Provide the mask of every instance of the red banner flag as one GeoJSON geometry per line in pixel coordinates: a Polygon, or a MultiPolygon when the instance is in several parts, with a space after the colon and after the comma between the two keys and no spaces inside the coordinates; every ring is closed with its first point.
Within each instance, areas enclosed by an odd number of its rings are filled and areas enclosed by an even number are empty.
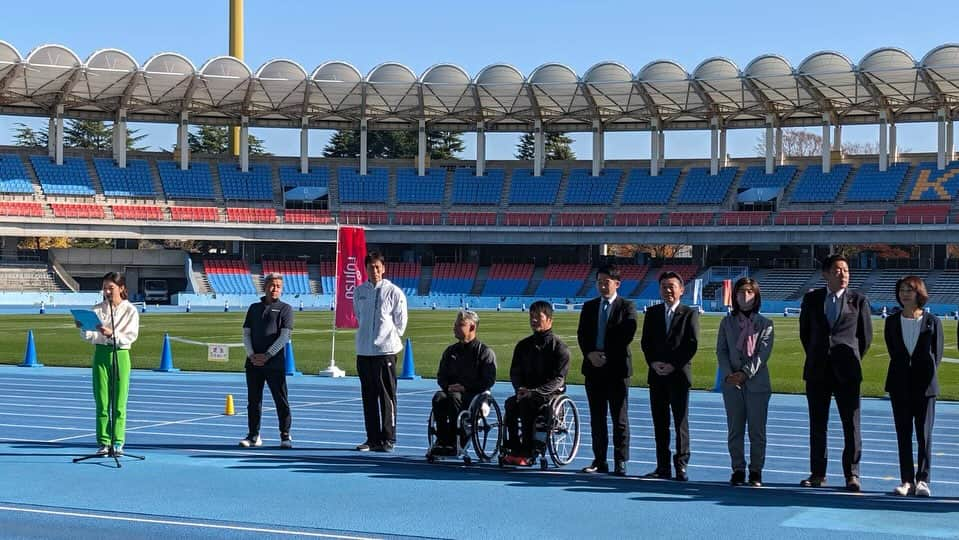
{"type": "Polygon", "coordinates": [[[340,227],[338,235],[336,269],[335,328],[357,328],[358,324],[355,314],[353,301],[355,288],[366,281],[366,275],[364,261],[366,254],[365,231],[362,227],[340,227]]]}
{"type": "Polygon", "coordinates": [[[723,306],[732,306],[732,298],[733,294],[732,289],[732,280],[726,278],[723,282],[723,306]]]}

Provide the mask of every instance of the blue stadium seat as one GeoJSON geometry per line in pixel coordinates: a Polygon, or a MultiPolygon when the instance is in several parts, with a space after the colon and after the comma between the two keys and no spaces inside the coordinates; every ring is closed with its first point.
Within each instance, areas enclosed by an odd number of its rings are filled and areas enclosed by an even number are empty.
{"type": "Polygon", "coordinates": [[[452,204],[498,205],[500,203],[505,173],[504,169],[487,169],[485,176],[479,177],[475,176],[475,169],[469,168],[459,168],[454,171],[452,204]]]}
{"type": "Polygon", "coordinates": [[[823,173],[821,165],[810,165],[803,171],[790,202],[834,202],[851,171],[851,166],[847,164],[838,164],[833,166],[828,174],[823,173]]]}
{"type": "Polygon", "coordinates": [[[397,177],[396,196],[398,203],[411,204],[442,204],[446,183],[446,170],[441,168],[431,168],[426,171],[426,175],[422,177],[417,175],[417,170],[412,168],[399,168],[396,172],[397,177]]]}
{"type": "Polygon", "coordinates": [[[616,191],[622,176],[622,169],[604,169],[597,178],[590,176],[592,171],[588,169],[573,169],[570,174],[566,193],[565,204],[572,205],[609,205],[613,203],[616,191]]]}
{"type": "Polygon", "coordinates": [[[766,188],[786,188],[795,175],[797,170],[796,165],[784,165],[775,167],[773,174],[767,175],[764,166],[750,166],[744,172],[739,185],[739,189],[766,188]]]}
{"type": "Polygon", "coordinates": [[[490,279],[485,282],[483,292],[483,296],[518,296],[524,294],[529,283],[529,279],[490,279]]]}
{"type": "Polygon", "coordinates": [[[191,162],[187,170],[180,170],[178,163],[171,161],[157,161],[157,167],[166,197],[173,199],[213,199],[212,177],[210,171],[209,164],[205,162],[191,162]]]}
{"type": "Polygon", "coordinates": [[[709,168],[699,167],[693,167],[688,170],[685,182],[678,198],[678,204],[718,204],[723,202],[738,171],[738,167],[726,167],[720,170],[718,175],[711,176],[709,168]]]}
{"type": "Polygon", "coordinates": [[[270,166],[265,164],[252,165],[246,173],[242,172],[237,164],[227,163],[220,163],[218,169],[223,196],[225,200],[248,200],[273,201],[272,175],[270,166]]]}
{"type": "Polygon", "coordinates": [[[562,169],[543,169],[541,177],[533,177],[533,169],[520,168],[514,169],[510,186],[509,204],[550,205],[555,204],[557,195],[562,177],[562,169]]]}
{"type": "Polygon", "coordinates": [[[539,285],[536,290],[535,295],[539,297],[573,297],[577,296],[584,283],[583,279],[575,280],[558,280],[544,279],[539,285]]]}
{"type": "Polygon", "coordinates": [[[340,202],[345,203],[387,203],[389,171],[385,168],[369,168],[367,176],[361,176],[356,168],[340,167],[338,171],[338,190],[340,202]]]}
{"type": "Polygon", "coordinates": [[[909,168],[909,163],[894,163],[884,172],[880,172],[877,164],[869,163],[861,166],[853,177],[851,186],[846,196],[846,200],[852,202],[880,202],[895,201],[909,168]]]}
{"type": "Polygon", "coordinates": [[[83,196],[91,196],[95,194],[88,172],[86,163],[83,158],[71,157],[64,159],[63,165],[58,166],[47,156],[29,156],[44,193],[54,195],[83,196]]]}
{"type": "Polygon", "coordinates": [[[649,170],[645,168],[631,169],[623,194],[622,199],[622,205],[645,204],[658,205],[667,204],[681,173],[681,168],[665,168],[660,170],[658,176],[654,177],[649,176],[649,170]]]}
{"type": "Polygon", "coordinates": [[[935,201],[948,200],[959,198],[959,160],[947,164],[946,168],[941,171],[937,170],[937,164],[933,162],[924,162],[916,167],[912,176],[907,199],[912,200],[935,201]]]}
{"type": "Polygon", "coordinates": [[[279,166],[279,175],[282,187],[328,187],[329,183],[329,167],[323,167],[311,168],[308,173],[304,174],[300,173],[299,167],[289,166],[279,166]]]}
{"type": "Polygon", "coordinates": [[[469,294],[472,288],[474,279],[456,278],[434,278],[431,283],[430,288],[430,293],[451,294],[469,294]]]}
{"type": "Polygon", "coordinates": [[[110,158],[94,158],[94,164],[103,187],[104,195],[115,197],[156,197],[152,176],[148,162],[144,160],[135,159],[127,161],[127,167],[122,169],[110,158]]]}
{"type": "Polygon", "coordinates": [[[33,194],[33,186],[29,179],[25,169],[19,156],[11,154],[0,155],[0,192],[5,193],[16,193],[33,194]]]}

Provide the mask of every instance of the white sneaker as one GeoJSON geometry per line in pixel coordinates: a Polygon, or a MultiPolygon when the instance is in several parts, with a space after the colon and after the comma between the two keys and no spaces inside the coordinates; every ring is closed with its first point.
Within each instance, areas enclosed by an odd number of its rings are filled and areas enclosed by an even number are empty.
{"type": "Polygon", "coordinates": [[[109,454],[109,446],[107,445],[101,445],[96,452],[96,455],[100,456],[104,456],[109,454]]]}
{"type": "Polygon", "coordinates": [[[893,489],[893,494],[900,496],[907,496],[915,493],[915,486],[909,482],[905,482],[893,489]]]}
{"type": "Polygon", "coordinates": [[[929,487],[927,482],[923,481],[919,481],[916,486],[915,491],[915,495],[919,497],[931,497],[931,491],[929,487]]]}
{"type": "Polygon", "coordinates": [[[263,445],[261,437],[258,434],[254,439],[248,436],[243,439],[239,440],[239,446],[244,448],[253,447],[259,447],[263,445]]]}
{"type": "Polygon", "coordinates": [[[114,455],[118,456],[122,456],[124,455],[123,446],[122,444],[117,444],[114,448],[114,455]]]}

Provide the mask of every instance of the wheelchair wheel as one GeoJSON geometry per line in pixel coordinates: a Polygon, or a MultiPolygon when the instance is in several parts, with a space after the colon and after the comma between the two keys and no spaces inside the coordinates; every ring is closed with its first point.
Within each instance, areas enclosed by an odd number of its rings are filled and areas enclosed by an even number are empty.
{"type": "Polygon", "coordinates": [[[553,462],[558,468],[567,465],[576,457],[580,442],[580,420],[575,403],[567,395],[561,395],[554,403],[551,411],[552,417],[549,421],[547,440],[547,448],[553,462]]]}
{"type": "Polygon", "coordinates": [[[471,434],[474,451],[481,462],[489,462],[499,454],[502,438],[502,417],[499,406],[491,396],[486,396],[472,414],[471,423],[471,434]]]}
{"type": "Polygon", "coordinates": [[[428,419],[427,431],[428,445],[428,459],[432,457],[431,453],[436,441],[437,436],[436,427],[434,421],[434,415],[431,409],[428,419]]]}

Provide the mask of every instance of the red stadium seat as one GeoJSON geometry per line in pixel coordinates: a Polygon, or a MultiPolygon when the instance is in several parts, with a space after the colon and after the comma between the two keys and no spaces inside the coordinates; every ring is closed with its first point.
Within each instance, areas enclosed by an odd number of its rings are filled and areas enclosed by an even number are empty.
{"type": "Polygon", "coordinates": [[[447,215],[446,224],[457,226],[495,226],[497,221],[497,216],[495,212],[449,212],[447,215]]]}
{"type": "Polygon", "coordinates": [[[158,206],[128,205],[112,205],[113,216],[118,219],[145,220],[151,220],[156,221],[163,220],[163,215],[162,208],[158,206]]]}
{"type": "Polygon", "coordinates": [[[739,211],[737,212],[724,212],[720,214],[719,225],[728,226],[753,226],[766,224],[770,215],[769,211],[739,211]]]}
{"type": "Polygon", "coordinates": [[[646,212],[644,213],[623,213],[615,214],[613,224],[615,226],[654,226],[658,224],[661,214],[658,212],[646,212]]]}
{"type": "Polygon", "coordinates": [[[18,201],[5,201],[0,206],[0,215],[23,217],[43,217],[43,208],[40,202],[18,201]]]}
{"type": "Polygon", "coordinates": [[[556,224],[560,226],[604,226],[606,218],[606,213],[562,213],[557,215],[556,224]]]}
{"type": "Polygon", "coordinates": [[[170,206],[171,218],[176,221],[194,221],[213,222],[218,221],[218,213],[216,208],[212,207],[176,206],[170,206]]]}
{"type": "Polygon", "coordinates": [[[504,225],[509,226],[547,226],[550,222],[550,213],[506,213],[504,225]]]}
{"type": "Polygon", "coordinates": [[[826,212],[823,210],[815,211],[779,211],[774,218],[775,225],[819,225],[823,224],[823,218],[826,212]]]}
{"type": "Polygon", "coordinates": [[[105,217],[103,206],[96,204],[53,203],[50,204],[55,217],[70,218],[104,219],[105,217]]]}

